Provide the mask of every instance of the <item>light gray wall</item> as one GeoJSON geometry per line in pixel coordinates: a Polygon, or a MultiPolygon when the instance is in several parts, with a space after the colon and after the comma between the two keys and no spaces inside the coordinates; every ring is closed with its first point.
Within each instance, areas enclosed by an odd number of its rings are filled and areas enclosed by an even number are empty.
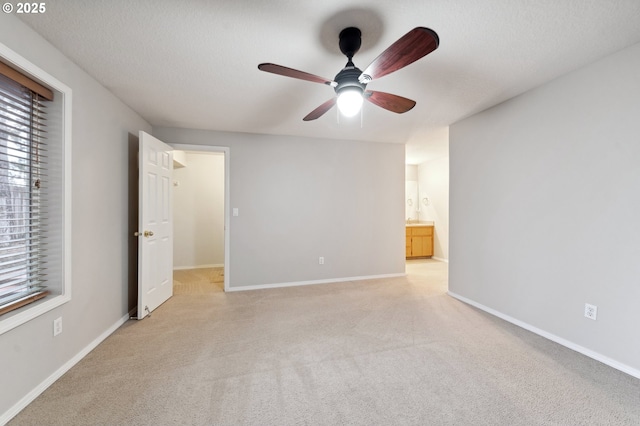
{"type": "Polygon", "coordinates": [[[446,261],[449,255],[449,156],[434,159],[423,163],[418,166],[419,190],[418,202],[420,203],[420,212],[419,217],[421,221],[434,221],[434,258],[446,261]],[[425,207],[423,202],[423,198],[428,198],[429,202],[425,207]]]}
{"type": "Polygon", "coordinates": [[[640,45],[635,45],[491,109],[454,124],[451,128],[450,153],[451,183],[450,291],[635,370],[640,373],[640,131],[640,45]],[[583,317],[585,302],[599,306],[597,322],[583,317]]]}
{"type": "Polygon", "coordinates": [[[404,273],[404,145],[233,133],[167,128],[154,128],[154,135],[167,143],[225,146],[230,148],[230,207],[239,208],[239,216],[230,218],[230,288],[404,273]],[[325,257],[325,265],[318,265],[319,256],[325,257]]]}
{"type": "Polygon", "coordinates": [[[218,153],[198,153],[186,152],[186,167],[174,169],[173,180],[178,185],[173,187],[174,223],[174,269],[192,268],[224,265],[224,154],[218,153]]]}
{"type": "Polygon", "coordinates": [[[72,163],[72,301],[0,336],[0,363],[2,367],[0,393],[0,416],[8,410],[94,340],[127,314],[130,305],[129,284],[132,277],[129,258],[131,235],[130,222],[136,213],[129,208],[131,196],[134,201],[137,196],[130,191],[130,165],[134,164],[138,130],[151,131],[150,125],[13,15],[0,14],[0,41],[71,88],[73,92],[72,163]],[[63,333],[56,337],[52,337],[52,321],[61,315],[63,319],[63,333]]]}

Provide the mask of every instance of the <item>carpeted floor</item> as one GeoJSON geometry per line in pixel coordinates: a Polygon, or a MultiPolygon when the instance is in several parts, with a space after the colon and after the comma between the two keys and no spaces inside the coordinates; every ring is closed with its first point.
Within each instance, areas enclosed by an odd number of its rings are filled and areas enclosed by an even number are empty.
{"type": "Polygon", "coordinates": [[[214,293],[224,291],[224,268],[220,267],[215,267],[211,268],[205,268],[181,270],[176,270],[173,275],[174,283],[174,295],[201,295],[214,293]]]}
{"type": "Polygon", "coordinates": [[[464,304],[446,295],[447,264],[432,260],[409,261],[407,277],[232,293],[211,290],[181,291],[154,312],[151,318],[126,323],[19,414],[9,425],[25,425],[640,425],[640,380],[634,378],[464,304]]]}

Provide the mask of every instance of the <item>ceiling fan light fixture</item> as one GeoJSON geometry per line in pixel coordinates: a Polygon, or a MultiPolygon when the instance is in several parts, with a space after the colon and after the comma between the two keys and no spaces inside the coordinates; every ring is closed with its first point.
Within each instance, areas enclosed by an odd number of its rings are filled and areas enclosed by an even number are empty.
{"type": "Polygon", "coordinates": [[[362,107],[363,101],[363,92],[358,86],[350,86],[342,89],[338,95],[337,102],[338,109],[343,116],[348,117],[352,117],[359,113],[362,107]]]}
{"type": "Polygon", "coordinates": [[[259,70],[297,79],[324,84],[334,88],[336,95],[312,111],[304,117],[302,121],[311,121],[320,117],[337,104],[339,113],[346,117],[353,117],[361,110],[364,99],[379,107],[398,114],[407,112],[415,106],[416,102],[410,99],[384,92],[366,90],[366,86],[372,81],[401,69],[409,65],[438,48],[439,42],[439,36],[432,30],[425,27],[416,27],[400,38],[385,50],[363,71],[356,67],[352,58],[361,46],[361,31],[355,27],[347,27],[339,33],[339,46],[341,51],[347,58],[347,65],[331,80],[298,70],[270,63],[262,63],[258,65],[259,70]]]}

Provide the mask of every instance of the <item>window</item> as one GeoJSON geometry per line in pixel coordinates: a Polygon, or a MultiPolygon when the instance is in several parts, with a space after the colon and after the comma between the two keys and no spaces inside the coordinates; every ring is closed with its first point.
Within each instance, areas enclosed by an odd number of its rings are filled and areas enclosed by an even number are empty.
{"type": "Polygon", "coordinates": [[[70,133],[71,89],[0,43],[0,334],[12,329],[70,300],[70,133]]]}
{"type": "Polygon", "coordinates": [[[47,158],[46,154],[45,133],[46,99],[39,94],[5,75],[0,74],[0,315],[45,297],[49,292],[46,288],[46,250],[42,250],[46,243],[42,231],[42,219],[46,214],[47,158]]]}

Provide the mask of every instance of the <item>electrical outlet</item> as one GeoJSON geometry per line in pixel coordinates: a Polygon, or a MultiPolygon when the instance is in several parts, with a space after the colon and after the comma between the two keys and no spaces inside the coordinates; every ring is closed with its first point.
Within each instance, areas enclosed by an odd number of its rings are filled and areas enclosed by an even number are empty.
{"type": "Polygon", "coordinates": [[[62,317],[59,317],[53,321],[53,336],[56,336],[62,333],[62,317]]]}
{"type": "Polygon", "coordinates": [[[585,304],[584,317],[594,320],[596,320],[597,316],[597,306],[586,303],[585,304]]]}
{"type": "Polygon", "coordinates": [[[324,257],[319,257],[319,265],[324,265],[324,257]]]}

